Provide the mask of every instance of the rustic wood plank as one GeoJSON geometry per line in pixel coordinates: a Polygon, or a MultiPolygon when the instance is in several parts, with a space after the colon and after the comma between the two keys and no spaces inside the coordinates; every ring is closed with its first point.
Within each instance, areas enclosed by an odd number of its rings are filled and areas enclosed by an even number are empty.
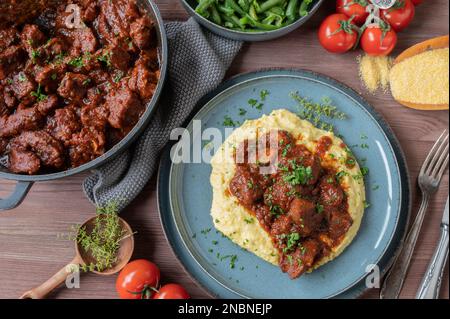
{"type": "MultiPolygon", "coordinates": [[[[80,223],[92,216],[94,209],[81,191],[81,184],[87,173],[61,180],[35,184],[23,204],[15,210],[0,213],[0,269],[8,271],[0,271],[0,298],[16,298],[23,292],[44,281],[73,257],[73,243],[58,239],[56,234],[68,232],[70,225],[80,223]]],[[[417,212],[420,198],[415,182],[420,166],[432,144],[443,129],[448,128],[448,111],[430,112],[412,110],[400,106],[387,94],[368,94],[360,84],[355,60],[360,51],[344,55],[333,55],[325,53],[316,40],[316,29],[321,20],[333,10],[333,1],[327,1],[316,16],[300,29],[283,38],[268,42],[246,44],[228,72],[228,76],[269,67],[304,68],[329,75],[352,87],[363,95],[388,121],[402,144],[408,163],[413,183],[413,213],[417,212]]],[[[185,286],[194,298],[207,298],[208,294],[191,280],[173,254],[163,234],[159,220],[156,202],[155,179],[153,179],[123,215],[137,232],[135,258],[146,258],[154,261],[160,266],[164,282],[178,282],[185,286]]],[[[448,195],[448,175],[446,175],[438,192],[431,203],[401,297],[413,298],[440,235],[438,230],[445,201],[448,195]]],[[[432,37],[448,33],[448,0],[427,1],[417,8],[416,18],[407,32],[399,35],[397,53],[413,44],[432,37]]],[[[59,298],[116,298],[114,286],[116,276],[102,277],[86,273],[82,278],[80,290],[58,289],[50,297],[59,298]]],[[[188,16],[177,0],[156,0],[165,21],[185,20],[188,16]]],[[[6,196],[13,187],[13,182],[0,180],[0,196],[6,196]]],[[[442,289],[442,297],[449,298],[449,284],[447,271],[442,289]]],[[[364,294],[364,298],[378,298],[378,291],[374,290],[364,294]]]]}

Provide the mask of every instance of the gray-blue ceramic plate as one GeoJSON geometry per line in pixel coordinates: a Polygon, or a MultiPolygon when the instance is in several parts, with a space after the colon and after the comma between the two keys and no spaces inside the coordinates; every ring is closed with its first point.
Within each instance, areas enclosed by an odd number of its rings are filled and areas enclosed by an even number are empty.
{"type": "MultiPolygon", "coordinates": [[[[338,257],[310,274],[306,274],[293,281],[278,268],[242,249],[214,230],[210,212],[212,193],[209,181],[211,170],[210,164],[172,164],[170,158],[170,146],[167,147],[162,157],[159,175],[158,196],[161,220],[168,240],[180,261],[197,282],[216,297],[227,298],[353,298],[359,296],[366,288],[367,269],[372,265],[377,265],[382,276],[390,265],[404,235],[410,212],[410,186],[405,160],[397,140],[389,127],[375,110],[353,90],[338,82],[325,76],[303,70],[269,70],[237,76],[226,82],[200,102],[200,110],[192,119],[201,120],[203,128],[217,127],[224,131],[223,118],[230,117],[234,122],[257,118],[279,108],[285,108],[294,112],[298,111],[297,104],[289,95],[293,90],[314,101],[320,101],[325,97],[330,98],[336,106],[347,114],[347,120],[332,120],[333,124],[349,146],[353,146],[353,150],[361,164],[369,168],[370,173],[365,182],[367,199],[371,206],[366,209],[360,230],[351,245],[338,257]],[[269,90],[268,95],[261,110],[251,107],[247,101],[252,98],[259,99],[261,90],[269,90]],[[247,112],[244,117],[239,115],[239,108],[245,108],[247,112]]],[[[192,133],[192,121],[186,126],[192,133]]]]}
{"type": "Polygon", "coordinates": [[[220,36],[240,41],[265,41],[281,37],[293,31],[298,28],[308,20],[320,7],[324,0],[315,0],[310,6],[309,12],[306,16],[299,18],[291,24],[276,30],[268,31],[258,31],[246,32],[227,28],[212,22],[196,12],[195,9],[198,3],[196,0],[181,0],[182,5],[191,16],[200,24],[204,27],[220,36]]]}

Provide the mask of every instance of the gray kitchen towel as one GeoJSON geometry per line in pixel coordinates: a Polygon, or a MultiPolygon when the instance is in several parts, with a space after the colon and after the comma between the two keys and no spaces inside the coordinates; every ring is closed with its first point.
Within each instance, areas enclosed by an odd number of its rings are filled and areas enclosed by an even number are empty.
{"type": "Polygon", "coordinates": [[[117,201],[120,210],[126,207],[142,190],[156,170],[160,151],[168,141],[172,129],[180,126],[187,118],[201,97],[216,87],[223,80],[224,76],[232,61],[241,48],[242,43],[220,37],[203,29],[192,18],[185,22],[170,22],[165,25],[167,33],[169,50],[168,75],[163,93],[148,127],[134,145],[112,161],[97,169],[83,182],[83,188],[86,195],[94,205],[103,206],[111,201],[117,201]]]}

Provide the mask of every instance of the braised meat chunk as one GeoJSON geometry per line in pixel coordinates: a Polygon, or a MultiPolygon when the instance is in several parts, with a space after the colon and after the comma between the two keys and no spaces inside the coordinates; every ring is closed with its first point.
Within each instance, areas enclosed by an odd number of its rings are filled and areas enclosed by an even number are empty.
{"type": "Polygon", "coordinates": [[[24,101],[28,101],[33,100],[33,97],[31,93],[37,88],[36,84],[32,78],[24,72],[20,72],[14,76],[12,82],[11,87],[17,99],[24,103],[24,101]]]}
{"type": "Polygon", "coordinates": [[[105,138],[104,133],[95,129],[84,127],[80,132],[73,135],[70,144],[71,146],[69,150],[70,161],[72,166],[76,167],[86,163],[96,158],[104,153],[105,142],[105,138]]]}
{"type": "Polygon", "coordinates": [[[139,119],[143,112],[145,108],[142,104],[139,98],[129,89],[125,87],[121,87],[118,91],[110,91],[109,95],[106,98],[106,104],[108,105],[109,111],[108,121],[111,126],[115,128],[126,128],[134,126],[139,119]]]}
{"type": "Polygon", "coordinates": [[[15,46],[11,46],[0,52],[0,80],[3,80],[9,76],[12,72],[16,71],[20,64],[24,59],[25,54],[22,46],[18,45],[13,45],[15,46]]]}
{"type": "Polygon", "coordinates": [[[48,118],[46,127],[48,132],[57,139],[67,146],[69,145],[72,138],[72,135],[79,131],[81,127],[78,119],[74,109],[70,107],[58,109],[55,112],[54,116],[48,118]]]}
{"type": "Polygon", "coordinates": [[[19,39],[19,34],[16,28],[8,28],[6,29],[0,29],[0,51],[2,51],[13,44],[14,43],[19,39]]]}
{"type": "Polygon", "coordinates": [[[139,121],[155,91],[159,80],[159,61],[154,23],[145,10],[140,8],[136,0],[41,0],[24,2],[10,1],[1,11],[13,12],[16,8],[20,17],[13,18],[0,13],[0,27],[0,156],[2,164],[14,173],[23,174],[51,173],[80,166],[102,155],[127,135],[139,121]],[[76,18],[68,5],[78,7],[80,22],[76,18]]]}
{"type": "Polygon", "coordinates": [[[58,141],[45,131],[29,131],[23,133],[11,141],[11,151],[9,159],[10,163],[10,169],[16,173],[21,173],[34,174],[39,170],[41,165],[48,166],[46,167],[60,168],[64,163],[64,153],[62,145],[58,141]],[[39,165],[37,165],[36,157],[39,161],[39,165]]]}
{"type": "Polygon", "coordinates": [[[18,135],[23,131],[27,131],[36,130],[40,128],[43,118],[40,112],[34,107],[30,108],[18,108],[14,114],[0,118],[0,137],[12,137],[18,135]]]}
{"type": "Polygon", "coordinates": [[[77,74],[68,72],[65,75],[60,84],[58,88],[58,94],[63,97],[73,102],[77,102],[78,103],[82,101],[87,91],[87,85],[89,82],[89,77],[83,74],[77,74]]]}

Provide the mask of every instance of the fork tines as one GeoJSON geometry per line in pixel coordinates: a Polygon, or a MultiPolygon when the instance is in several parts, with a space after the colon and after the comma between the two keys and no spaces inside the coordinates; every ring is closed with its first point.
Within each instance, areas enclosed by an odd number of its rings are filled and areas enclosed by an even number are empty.
{"type": "Polygon", "coordinates": [[[425,175],[438,181],[440,180],[448,164],[449,160],[449,135],[446,129],[444,131],[433,146],[423,164],[420,171],[420,175],[425,175]]]}

